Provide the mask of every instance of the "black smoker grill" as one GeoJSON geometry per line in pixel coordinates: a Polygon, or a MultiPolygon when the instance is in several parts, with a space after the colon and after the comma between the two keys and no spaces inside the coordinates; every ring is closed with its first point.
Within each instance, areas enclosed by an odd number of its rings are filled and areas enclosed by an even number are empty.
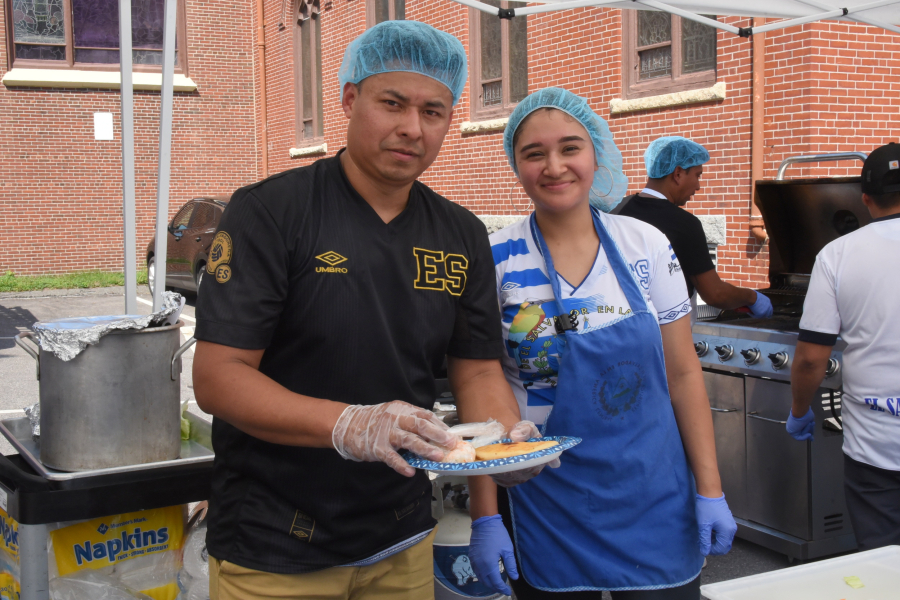
{"type": "Polygon", "coordinates": [[[755,192],[770,240],[769,287],[761,291],[773,301],[773,317],[757,320],[737,311],[723,311],[713,321],[697,322],[692,329],[695,346],[702,365],[713,416],[719,465],[726,497],[739,526],[738,536],[795,558],[808,559],[853,550],[856,543],[846,511],[843,489],[842,431],[840,421],[842,385],[841,358],[844,344],[840,339],[832,352],[827,375],[812,407],[816,417],[815,442],[797,442],[786,433],[785,424],[791,406],[790,367],[796,345],[804,301],[816,255],[829,242],[872,221],[861,200],[860,177],[842,178],[782,180],[783,171],[791,162],[815,162],[856,158],[864,160],[864,153],[790,158],[783,163],[776,181],[756,181],[755,192]]]}

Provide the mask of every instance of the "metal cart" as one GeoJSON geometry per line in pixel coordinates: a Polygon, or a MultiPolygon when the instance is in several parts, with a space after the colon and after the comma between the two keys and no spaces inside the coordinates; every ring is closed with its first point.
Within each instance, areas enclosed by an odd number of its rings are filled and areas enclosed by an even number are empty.
{"type": "MultiPolygon", "coordinates": [[[[18,539],[21,593],[20,600],[49,600],[48,554],[47,550],[48,524],[66,521],[86,520],[111,515],[189,503],[209,499],[214,454],[210,450],[202,459],[196,456],[191,460],[173,460],[151,466],[143,465],[110,473],[59,475],[54,480],[39,476],[24,454],[0,455],[0,505],[18,524],[18,539]]],[[[184,443],[185,447],[208,444],[210,423],[189,414],[192,425],[192,440],[184,443]]],[[[6,419],[0,427],[8,438],[17,424],[6,419]]]]}

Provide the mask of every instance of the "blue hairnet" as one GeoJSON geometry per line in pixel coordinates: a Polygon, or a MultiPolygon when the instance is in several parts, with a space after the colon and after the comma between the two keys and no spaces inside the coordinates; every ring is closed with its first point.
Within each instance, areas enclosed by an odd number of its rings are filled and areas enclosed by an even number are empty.
{"type": "Polygon", "coordinates": [[[513,140],[517,129],[529,114],[540,108],[549,107],[562,111],[574,118],[587,130],[593,144],[596,162],[599,168],[595,173],[589,196],[591,205],[607,213],[620,203],[628,188],[628,180],[622,171],[623,162],[621,153],[615,143],[607,122],[592,110],[586,100],[567,90],[553,87],[541,90],[529,95],[518,104],[510,116],[504,135],[504,148],[514,172],[518,175],[513,144],[513,140]]]}
{"type": "Polygon", "coordinates": [[[452,35],[421,22],[402,20],[383,21],[367,30],[348,45],[338,74],[341,100],[346,82],[356,84],[372,75],[388,72],[412,72],[427,76],[447,86],[451,92],[455,106],[464,90],[467,77],[467,61],[465,51],[460,41],[452,35]]]}
{"type": "Polygon", "coordinates": [[[654,140],[645,151],[644,158],[645,164],[649,178],[657,179],[665,177],[674,172],[676,167],[680,167],[685,170],[695,166],[701,165],[711,160],[708,152],[702,145],[680,136],[666,136],[654,140]]]}

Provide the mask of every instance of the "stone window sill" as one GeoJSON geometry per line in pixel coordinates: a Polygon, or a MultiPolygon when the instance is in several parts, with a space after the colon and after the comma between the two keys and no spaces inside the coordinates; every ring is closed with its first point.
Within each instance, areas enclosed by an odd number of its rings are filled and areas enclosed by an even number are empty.
{"type": "Polygon", "coordinates": [[[721,215],[699,215],[698,217],[703,227],[707,239],[707,243],[719,246],[725,245],[727,236],[727,226],[726,217],[721,215]]]}
{"type": "MultiPolygon", "coordinates": [[[[2,84],[8,87],[70,88],[85,89],[121,89],[120,71],[93,71],[13,68],[2,77],[2,84]]],[[[133,72],[133,89],[138,90],[152,90],[157,91],[161,89],[162,79],[162,73],[133,72]]],[[[177,72],[174,76],[174,92],[194,92],[198,86],[189,78],[177,72]]]]}
{"type": "Polygon", "coordinates": [[[460,124],[460,130],[462,134],[470,134],[490,132],[499,132],[504,131],[508,122],[508,117],[481,121],[466,121],[460,124]]]}
{"type": "Polygon", "coordinates": [[[709,88],[691,90],[641,98],[629,100],[615,99],[610,100],[610,111],[612,115],[662,108],[714,101],[720,101],[726,99],[727,95],[726,83],[722,81],[709,88]]]}
{"type": "Polygon", "coordinates": [[[484,223],[488,234],[491,234],[517,222],[518,222],[527,217],[527,215],[524,214],[520,215],[477,215],[480,220],[484,223]]]}
{"type": "Polygon", "coordinates": [[[290,148],[289,153],[291,158],[305,157],[310,156],[326,154],[327,152],[327,143],[323,143],[318,145],[298,148],[290,148]]]}

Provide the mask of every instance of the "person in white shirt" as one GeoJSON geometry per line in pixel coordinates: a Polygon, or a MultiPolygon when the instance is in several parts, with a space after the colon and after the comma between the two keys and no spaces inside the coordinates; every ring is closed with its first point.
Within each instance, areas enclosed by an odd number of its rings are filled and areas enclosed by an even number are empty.
{"type": "Polygon", "coordinates": [[[804,306],[799,337],[791,372],[793,402],[786,429],[797,440],[812,440],[815,421],[810,405],[821,382],[838,335],[848,344],[843,353],[843,389],[842,408],[845,493],[849,515],[861,551],[900,543],[900,320],[897,309],[900,292],[900,145],[893,143],[875,149],[865,161],[862,172],[862,200],[874,219],[872,223],[825,246],[817,256],[804,306]]]}

